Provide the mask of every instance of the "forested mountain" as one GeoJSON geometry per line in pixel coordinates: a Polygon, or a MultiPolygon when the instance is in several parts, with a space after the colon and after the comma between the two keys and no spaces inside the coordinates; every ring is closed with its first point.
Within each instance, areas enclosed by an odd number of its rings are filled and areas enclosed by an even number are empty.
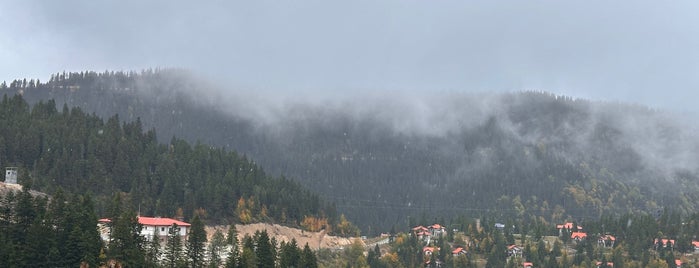
{"type": "MultiPolygon", "coordinates": [[[[106,117],[116,114],[122,119],[133,122],[139,118],[144,126],[156,128],[162,140],[176,136],[191,142],[197,141],[238,151],[259,163],[271,174],[285,174],[328,199],[334,200],[338,209],[368,232],[384,231],[394,225],[406,226],[409,219],[489,214],[495,217],[542,218],[556,223],[570,217],[579,220],[595,218],[606,212],[627,212],[644,211],[652,214],[664,207],[672,207],[682,212],[696,212],[699,197],[698,168],[699,140],[685,123],[665,113],[634,105],[588,101],[538,92],[495,94],[434,93],[421,95],[376,94],[366,97],[280,102],[267,100],[275,96],[250,97],[237,91],[228,95],[180,70],[151,70],[143,72],[63,73],[53,75],[49,82],[17,80],[5,85],[3,91],[9,94],[21,93],[31,103],[54,98],[57,106],[79,106],[84,111],[106,117]]],[[[206,187],[213,187],[201,181],[190,181],[206,187]]],[[[182,183],[174,173],[172,183],[182,183]]],[[[174,151],[178,153],[177,142],[173,140],[174,151]]]]}
{"type": "Polygon", "coordinates": [[[125,200],[144,215],[191,218],[195,213],[211,223],[266,221],[298,226],[308,219],[326,219],[330,223],[335,223],[340,219],[331,205],[325,203],[316,195],[306,190],[297,183],[282,177],[270,177],[256,164],[233,151],[228,151],[199,143],[192,145],[182,139],[172,138],[167,144],[159,143],[154,130],[144,131],[139,119],[124,124],[116,115],[106,120],[84,112],[78,107],[69,108],[65,103],[59,111],[54,101],[40,102],[30,105],[19,95],[9,97],[5,95],[0,103],[0,165],[20,167],[20,183],[41,191],[50,193],[62,187],[68,194],[90,193],[94,196],[98,215],[106,217],[107,208],[115,194],[124,196],[125,200]]]}

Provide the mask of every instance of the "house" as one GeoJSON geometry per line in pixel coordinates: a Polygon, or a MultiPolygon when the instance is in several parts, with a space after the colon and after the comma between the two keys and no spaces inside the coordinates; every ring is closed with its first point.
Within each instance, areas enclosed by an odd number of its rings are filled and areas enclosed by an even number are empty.
{"type": "Polygon", "coordinates": [[[424,255],[429,256],[433,254],[435,252],[433,251],[438,251],[439,249],[440,248],[430,247],[423,247],[423,251],[424,255]]]}
{"type": "Polygon", "coordinates": [[[681,268],[683,263],[681,260],[677,259],[676,258],[675,263],[676,268],[681,268]]]}
{"type": "Polygon", "coordinates": [[[699,241],[692,241],[692,246],[693,244],[694,250],[695,252],[699,252],[699,241]]]}
{"type": "Polygon", "coordinates": [[[614,245],[616,239],[614,236],[610,235],[603,235],[598,238],[598,244],[599,246],[611,248],[615,246],[614,245]]]}
{"type": "MultiPolygon", "coordinates": [[[[173,224],[176,224],[178,229],[177,233],[182,239],[186,240],[188,236],[188,232],[191,226],[191,224],[181,221],[169,218],[151,217],[138,216],[138,221],[142,226],[140,235],[144,237],[147,241],[151,241],[155,236],[162,242],[167,240],[167,237],[173,226],[173,224]]],[[[100,231],[100,235],[103,241],[109,241],[111,230],[111,220],[106,218],[98,219],[98,230],[100,231]]]]}
{"type": "Polygon", "coordinates": [[[523,249],[520,247],[514,244],[507,246],[507,253],[508,257],[513,257],[511,256],[520,257],[522,256],[523,249]]]}
{"type": "Polygon", "coordinates": [[[191,226],[191,224],[173,219],[169,218],[151,217],[145,217],[139,216],[138,219],[139,223],[143,226],[141,231],[141,235],[145,237],[150,242],[156,235],[161,241],[165,241],[174,223],[179,228],[178,232],[179,236],[186,240],[188,232],[191,226]]]}
{"type": "Polygon", "coordinates": [[[664,248],[668,248],[672,249],[673,248],[675,244],[675,240],[671,239],[655,239],[654,242],[655,249],[657,250],[661,247],[664,248]]]}
{"type": "Polygon", "coordinates": [[[533,268],[533,263],[531,262],[523,262],[523,268],[533,268]]]}
{"type": "Polygon", "coordinates": [[[428,228],[420,225],[412,228],[412,233],[419,239],[425,241],[429,240],[429,239],[432,235],[432,234],[428,228]]]}
{"type": "Polygon", "coordinates": [[[571,233],[571,239],[574,240],[578,242],[587,238],[587,234],[584,232],[575,232],[571,233]]]}
{"type": "Polygon", "coordinates": [[[462,255],[467,253],[466,250],[461,247],[458,247],[452,251],[452,255],[455,256],[457,256],[462,255]]]}
{"type": "Polygon", "coordinates": [[[562,236],[563,234],[563,230],[566,230],[568,233],[573,232],[578,232],[583,230],[582,226],[577,226],[576,230],[572,230],[574,229],[574,224],[571,222],[565,222],[567,223],[557,225],[556,228],[557,228],[559,232],[559,236],[562,236]]]}
{"type": "Polygon", "coordinates": [[[446,234],[446,228],[443,226],[439,224],[433,224],[428,227],[428,229],[430,232],[432,236],[441,236],[445,234],[446,234]]]}
{"type": "MultiPolygon", "coordinates": [[[[614,267],[614,263],[612,262],[606,262],[606,266],[604,267],[614,267]]],[[[602,267],[602,263],[603,264],[601,261],[597,261],[599,262],[596,262],[596,267],[598,268],[602,267]]]]}

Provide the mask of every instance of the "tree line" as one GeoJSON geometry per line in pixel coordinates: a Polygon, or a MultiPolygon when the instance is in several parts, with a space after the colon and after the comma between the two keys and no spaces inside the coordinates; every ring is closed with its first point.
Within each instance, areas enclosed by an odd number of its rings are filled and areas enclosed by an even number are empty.
{"type": "Polygon", "coordinates": [[[117,114],[105,120],[87,113],[76,107],[70,108],[65,104],[59,112],[54,101],[40,102],[31,106],[19,95],[10,96],[4,95],[0,104],[0,163],[4,166],[20,166],[20,184],[31,184],[33,189],[50,193],[61,187],[68,193],[92,193],[96,214],[106,215],[113,193],[120,193],[144,215],[179,217],[190,219],[196,214],[209,223],[244,222],[259,221],[298,226],[307,217],[325,218],[331,227],[339,223],[340,218],[333,205],[324,202],[317,196],[296,183],[283,177],[270,177],[257,165],[246,157],[235,152],[198,143],[192,145],[185,141],[174,137],[166,144],[158,143],[154,129],[143,131],[140,120],[122,122],[117,114]]]}

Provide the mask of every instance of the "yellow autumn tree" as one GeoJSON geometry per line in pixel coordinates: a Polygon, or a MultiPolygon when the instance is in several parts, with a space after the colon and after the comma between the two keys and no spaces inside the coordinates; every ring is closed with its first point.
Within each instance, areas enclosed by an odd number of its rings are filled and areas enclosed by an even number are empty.
{"type": "Polygon", "coordinates": [[[246,204],[246,201],[242,196],[238,201],[236,209],[236,214],[238,218],[241,223],[246,224],[251,223],[252,219],[251,213],[246,204]]]}
{"type": "Polygon", "coordinates": [[[317,218],[313,216],[305,216],[301,224],[301,225],[304,229],[312,232],[316,232],[321,230],[324,229],[329,232],[330,232],[328,224],[327,218],[317,218]]]}

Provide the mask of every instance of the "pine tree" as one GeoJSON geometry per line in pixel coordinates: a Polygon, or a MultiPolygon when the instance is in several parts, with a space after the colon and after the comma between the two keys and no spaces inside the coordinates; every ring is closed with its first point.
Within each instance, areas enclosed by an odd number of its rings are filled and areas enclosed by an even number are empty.
{"type": "Polygon", "coordinates": [[[165,267],[171,268],[175,268],[184,266],[182,259],[182,250],[183,252],[182,244],[180,236],[180,228],[177,224],[173,223],[168,229],[168,233],[166,246],[164,254],[164,261],[165,267]]]}
{"type": "Polygon", "coordinates": [[[157,235],[153,235],[153,236],[149,242],[145,253],[146,263],[147,267],[158,267],[160,263],[160,259],[162,254],[161,251],[160,243],[160,239],[157,235]]]}
{"type": "Polygon", "coordinates": [[[239,242],[237,236],[237,231],[234,224],[231,224],[229,227],[228,234],[226,238],[226,241],[231,247],[228,257],[226,261],[226,268],[234,268],[239,267],[240,257],[240,251],[239,242]]]}
{"type": "Polygon", "coordinates": [[[256,247],[255,251],[258,262],[258,268],[274,268],[276,260],[276,256],[275,255],[267,232],[264,230],[258,233],[256,232],[255,236],[257,237],[256,242],[256,247]]]}
{"type": "Polygon", "coordinates": [[[206,232],[203,224],[198,215],[195,215],[192,221],[190,232],[188,237],[187,246],[187,252],[189,267],[196,268],[204,266],[204,258],[205,250],[204,246],[207,241],[206,232]]]}
{"type": "Polygon", "coordinates": [[[110,256],[126,267],[137,267],[142,266],[145,261],[145,257],[143,251],[144,241],[140,234],[142,226],[139,223],[135,212],[131,210],[126,210],[118,217],[112,219],[112,232],[109,247],[110,256]]]}
{"type": "Polygon", "coordinates": [[[303,268],[316,268],[318,267],[317,260],[315,253],[311,250],[308,244],[306,243],[302,252],[301,256],[300,267],[303,268]]]}
{"type": "Polygon", "coordinates": [[[301,252],[299,248],[295,239],[293,239],[288,243],[282,242],[280,247],[279,258],[279,265],[282,267],[300,267],[301,252]]]}
{"type": "Polygon", "coordinates": [[[209,267],[216,268],[220,267],[222,263],[221,262],[221,252],[226,243],[226,239],[221,231],[217,229],[213,235],[208,247],[209,267]]]}

